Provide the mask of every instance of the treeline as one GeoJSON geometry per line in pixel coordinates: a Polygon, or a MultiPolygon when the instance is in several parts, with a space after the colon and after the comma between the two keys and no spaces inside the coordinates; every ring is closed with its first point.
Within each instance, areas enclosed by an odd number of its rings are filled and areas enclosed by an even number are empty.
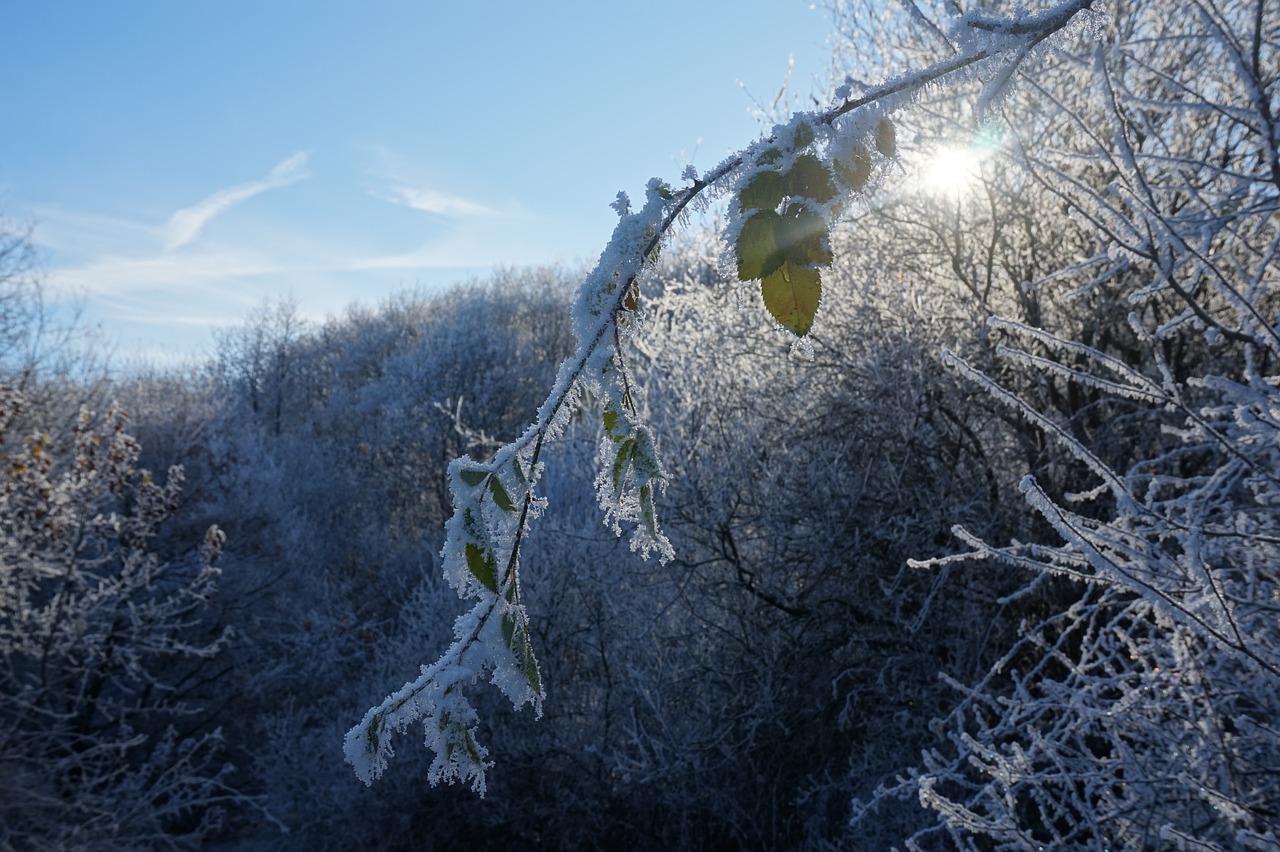
{"type": "Polygon", "coordinates": [[[36,531],[7,530],[6,576],[43,607],[6,610],[7,705],[5,752],[23,793],[6,796],[6,842],[18,847],[266,837],[299,848],[499,846],[516,836],[554,846],[777,846],[839,838],[847,814],[852,766],[869,781],[916,759],[929,720],[949,706],[936,672],[971,678],[1002,645],[993,599],[1003,583],[905,569],[907,557],[944,553],[949,524],[967,520],[998,536],[1018,522],[1008,478],[968,445],[986,410],[941,369],[895,281],[858,282],[866,298],[830,311],[813,361],[788,357],[786,341],[717,274],[715,259],[693,245],[669,252],[658,292],[645,293],[650,317],[642,374],[672,475],[663,504],[678,559],[664,566],[642,562],[600,522],[592,494],[597,417],[587,417],[550,451],[546,515],[529,544],[525,593],[550,694],[542,721],[493,705],[487,736],[500,759],[484,802],[456,789],[425,792],[420,755],[406,748],[395,785],[366,790],[341,759],[341,736],[377,692],[406,678],[447,639],[459,602],[438,576],[447,462],[521,429],[571,344],[565,307],[574,277],[563,270],[516,270],[433,295],[411,294],[313,326],[286,304],[273,305],[220,339],[216,358],[188,372],[140,374],[84,387],[85,415],[67,405],[14,413],[5,437],[14,492],[5,507],[36,531]],[[47,532],[44,519],[65,501],[80,512],[47,532]],[[50,642],[62,648],[60,679],[48,675],[50,642]],[[173,749],[200,746],[202,760],[174,761],[173,749]],[[17,429],[18,414],[47,430],[45,435],[17,429]],[[141,604],[181,616],[137,617],[141,604]]]}
{"type": "MultiPolygon", "coordinates": [[[[732,274],[716,234],[694,231],[642,280],[643,327],[628,349],[670,477],[659,504],[676,559],[644,562],[603,524],[593,495],[601,417],[591,404],[545,455],[544,512],[523,548],[523,597],[548,694],[541,721],[478,692],[492,767],[486,798],[425,783],[427,756],[407,737],[384,781],[366,789],[342,760],[341,738],[367,707],[447,646],[460,603],[438,573],[449,460],[484,456],[527,425],[573,343],[566,307],[577,274],[563,269],[509,270],[437,293],[411,293],[316,324],[275,303],[221,337],[214,358],[184,371],[136,371],[110,380],[27,333],[41,312],[24,253],[1,254],[2,323],[4,489],[0,499],[0,847],[89,849],[212,844],[308,849],[506,847],[511,841],[552,848],[1157,848],[1194,839],[1210,848],[1267,848],[1280,830],[1277,454],[1277,138],[1266,98],[1275,91],[1275,13],[1261,3],[1198,3],[1198,20],[1115,3],[1098,53],[1062,51],[1009,98],[1010,136],[963,195],[881,189],[837,231],[811,352],[796,351],[732,274]]],[[[861,61],[897,63],[925,51],[912,22],[860,43],[859,9],[839,7],[861,61]]],[[[944,92],[903,119],[900,137],[930,139],[968,125],[944,92]]]]}

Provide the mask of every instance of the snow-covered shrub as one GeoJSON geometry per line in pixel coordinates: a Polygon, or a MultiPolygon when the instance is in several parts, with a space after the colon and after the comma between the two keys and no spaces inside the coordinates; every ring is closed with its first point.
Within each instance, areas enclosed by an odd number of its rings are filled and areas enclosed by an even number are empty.
{"type": "Polygon", "coordinates": [[[12,428],[25,402],[22,393],[0,385],[0,450],[4,467],[0,478],[0,844],[6,848],[131,849],[200,841],[219,828],[226,805],[248,801],[230,784],[232,768],[224,763],[222,735],[210,721],[211,692],[220,673],[216,659],[228,638],[207,617],[219,570],[212,565],[225,539],[216,526],[179,558],[162,561],[152,549],[161,522],[175,510],[182,485],[182,468],[171,468],[163,484],[135,466],[139,448],[118,408],[100,419],[83,410],[71,434],[72,448],[62,448],[47,432],[17,433],[12,428]]]}
{"type": "MultiPolygon", "coordinates": [[[[1280,798],[1280,635],[1276,630],[1280,582],[1276,508],[1280,398],[1278,308],[1280,304],[1280,142],[1275,123],[1280,14],[1272,3],[1204,1],[1173,17],[1149,4],[1116,3],[1104,38],[1090,50],[1065,54],[1031,80],[1009,110],[1025,112],[1030,99],[1049,120],[1014,126],[1013,141],[1030,178],[1069,213],[1088,250],[1060,269],[1041,271],[1031,288],[1119,306],[1115,335],[1084,336],[1088,329],[1018,318],[991,321],[998,373],[951,354],[951,365],[1055,449],[1056,476],[1025,475],[1019,488],[1041,527],[1026,539],[1001,545],[958,527],[969,552],[923,563],[935,567],[975,561],[1029,571],[1032,581],[1007,600],[1030,608],[1017,642],[977,684],[953,682],[962,701],[934,726],[939,739],[917,774],[881,792],[917,793],[940,821],[907,845],[930,846],[944,836],[961,849],[1096,848],[1274,849],[1280,830],[1275,804],[1280,798]]],[[[875,810],[858,805],[859,825],[874,821],[875,810]]]]}

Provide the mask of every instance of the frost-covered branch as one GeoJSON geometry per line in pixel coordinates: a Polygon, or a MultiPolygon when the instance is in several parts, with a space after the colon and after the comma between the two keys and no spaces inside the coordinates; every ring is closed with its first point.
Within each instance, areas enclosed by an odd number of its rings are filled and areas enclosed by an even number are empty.
{"type": "Polygon", "coordinates": [[[643,419],[639,387],[629,379],[624,345],[641,321],[640,292],[646,274],[686,210],[717,194],[733,196],[727,237],[733,245],[740,279],[759,282],[764,304],[778,323],[802,339],[808,333],[822,298],[821,271],[833,262],[829,231],[852,196],[871,187],[874,173],[897,155],[892,115],[927,89],[983,70],[991,82],[982,100],[991,102],[1032,50],[1091,8],[1096,0],[1061,1],[1038,15],[1021,14],[1007,19],[959,15],[952,26],[958,51],[947,59],[854,95],[846,85],[837,93],[838,101],[826,110],[797,113],[789,122],[701,176],[687,171],[688,185],[677,189],[653,179],[637,212],[623,193],[613,205],[621,218],[597,264],[576,291],[572,312],[576,352],[560,366],[554,385],[527,431],[484,463],[463,456],[448,468],[454,507],[443,552],[445,577],[462,598],[475,603],[454,625],[455,641],[440,659],[366,715],[346,736],[345,755],[361,779],[370,782],[381,775],[391,754],[391,734],[421,719],[434,756],[430,781],[465,780],[483,794],[487,752],[476,737],[477,716],[464,690],[486,675],[518,707],[528,703],[539,713],[544,691],[520,595],[519,556],[528,525],[544,507],[535,490],[543,472],[542,447],[561,432],[587,396],[597,401],[603,411],[596,490],[606,521],[617,531],[632,526],[631,548],[669,560],[673,551],[659,524],[656,503],[668,475],[658,455],[656,437],[643,419]]]}

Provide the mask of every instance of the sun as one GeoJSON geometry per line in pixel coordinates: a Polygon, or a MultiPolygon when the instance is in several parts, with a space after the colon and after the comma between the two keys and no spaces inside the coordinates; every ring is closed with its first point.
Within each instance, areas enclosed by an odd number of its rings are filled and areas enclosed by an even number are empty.
{"type": "Polygon", "coordinates": [[[949,145],[938,148],[924,165],[919,177],[919,184],[922,191],[952,201],[959,201],[969,194],[976,186],[981,176],[980,164],[984,158],[985,152],[968,145],[949,145]]]}

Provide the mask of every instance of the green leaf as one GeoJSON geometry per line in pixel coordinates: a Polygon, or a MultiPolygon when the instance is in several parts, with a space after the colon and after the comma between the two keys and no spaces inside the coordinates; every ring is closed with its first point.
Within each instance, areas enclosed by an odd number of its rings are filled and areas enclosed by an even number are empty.
{"type": "Polygon", "coordinates": [[[782,261],[776,241],[776,231],[780,216],[772,210],[759,210],[746,219],[735,244],[739,280],[746,281],[762,278],[777,268],[782,261]]]}
{"type": "Polygon", "coordinates": [[[471,468],[463,468],[460,472],[460,476],[464,483],[473,487],[480,485],[489,474],[489,472],[481,469],[471,468]]]}
{"type": "Polygon", "coordinates": [[[541,694],[540,677],[537,662],[532,649],[531,642],[525,634],[523,653],[517,654],[520,670],[525,676],[535,694],[541,694]]]}
{"type": "Polygon", "coordinates": [[[652,487],[650,483],[645,483],[639,490],[639,497],[642,519],[649,532],[656,537],[658,532],[652,487]]]}
{"type": "Polygon", "coordinates": [[[380,741],[380,735],[385,723],[385,711],[376,713],[371,719],[365,733],[366,739],[366,749],[369,754],[375,754],[379,751],[380,741]]]}
{"type": "Polygon", "coordinates": [[[875,130],[875,145],[878,151],[886,157],[893,158],[896,154],[896,130],[892,121],[886,117],[880,119],[875,130]]]}
{"type": "Polygon", "coordinates": [[[482,764],[482,758],[479,752],[479,749],[470,730],[464,729],[463,734],[464,748],[473,764],[482,764]]]}
{"type": "Polygon", "coordinates": [[[654,444],[651,432],[643,426],[637,429],[635,445],[631,460],[631,465],[639,474],[649,477],[657,476],[660,470],[656,456],[654,444]]]}
{"type": "Polygon", "coordinates": [[[462,518],[463,528],[470,537],[477,540],[483,540],[485,537],[482,526],[474,513],[472,506],[466,506],[463,510],[462,518]]]}
{"type": "Polygon", "coordinates": [[[631,437],[622,442],[613,465],[612,476],[615,492],[620,490],[623,476],[636,449],[636,441],[631,437]]]}
{"type": "Polygon", "coordinates": [[[806,336],[812,325],[821,299],[821,279],[820,270],[786,262],[780,268],[764,278],[761,283],[761,292],[766,308],[778,323],[800,337],[806,336]]]}
{"type": "Polygon", "coordinates": [[[505,612],[502,616],[501,626],[504,641],[515,657],[518,668],[525,677],[534,692],[541,693],[540,680],[536,658],[533,651],[525,620],[505,612]]]}
{"type": "Polygon", "coordinates": [[[804,154],[796,158],[795,163],[785,176],[785,194],[792,196],[798,196],[811,199],[819,203],[826,203],[835,197],[836,193],[829,170],[814,155],[804,154]]]}
{"type": "Polygon", "coordinates": [[[806,122],[801,122],[795,129],[793,145],[793,150],[799,150],[804,148],[811,144],[814,138],[813,128],[806,122]]]}
{"type": "Polygon", "coordinates": [[[796,266],[830,265],[833,259],[827,239],[826,223],[822,216],[802,205],[798,204],[789,207],[785,216],[780,217],[776,230],[775,241],[784,259],[796,266]]]}
{"type": "Polygon", "coordinates": [[[489,487],[495,503],[503,512],[514,512],[516,508],[511,498],[506,489],[502,484],[497,476],[492,476],[489,481],[489,487]]]}
{"type": "Polygon", "coordinates": [[[783,196],[783,178],[777,171],[770,170],[758,172],[750,179],[738,194],[739,207],[743,210],[755,209],[768,210],[774,210],[780,203],[783,196]]]}
{"type": "Polygon", "coordinates": [[[615,442],[622,441],[627,435],[629,430],[625,428],[620,429],[618,425],[627,426],[627,421],[622,417],[621,413],[611,402],[605,406],[602,416],[603,424],[607,435],[615,442]]]}
{"type": "Polygon", "coordinates": [[[465,556],[468,568],[479,583],[492,592],[497,593],[496,567],[491,555],[485,550],[473,543],[468,543],[465,547],[465,556]]]}
{"type": "Polygon", "coordinates": [[[783,155],[781,150],[777,148],[769,148],[759,154],[756,158],[755,162],[759,165],[766,165],[771,164],[779,160],[783,155]]]}
{"type": "Polygon", "coordinates": [[[842,180],[848,188],[855,191],[860,190],[865,186],[872,172],[873,162],[871,152],[865,145],[858,143],[852,149],[849,157],[845,159],[839,159],[834,162],[836,170],[842,180]]]}

